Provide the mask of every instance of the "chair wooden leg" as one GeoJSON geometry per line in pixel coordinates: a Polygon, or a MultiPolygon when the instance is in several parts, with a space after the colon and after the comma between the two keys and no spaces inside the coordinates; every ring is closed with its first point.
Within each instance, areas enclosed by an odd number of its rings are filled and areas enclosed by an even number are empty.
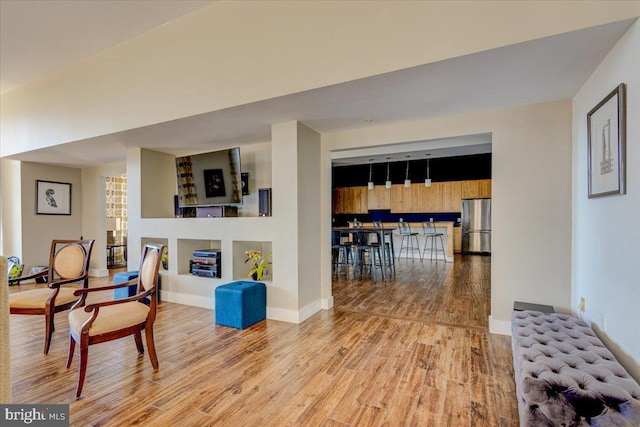
{"type": "Polygon", "coordinates": [[[81,343],[80,353],[79,374],[78,379],[78,383],[76,393],[76,399],[80,398],[85,378],[86,371],[88,358],[88,347],[84,348],[81,343]]]}
{"type": "Polygon", "coordinates": [[[141,332],[139,331],[135,333],[134,332],[134,336],[137,349],[139,354],[144,354],[144,349],[142,341],[141,332]]]}
{"type": "Polygon", "coordinates": [[[154,369],[155,370],[159,369],[159,365],[155,348],[153,333],[153,325],[145,327],[145,332],[148,350],[151,362],[154,369]]]}
{"type": "Polygon", "coordinates": [[[66,369],[70,368],[73,358],[75,349],[75,345],[76,343],[74,338],[73,338],[70,333],[69,338],[69,347],[67,360],[66,365],[66,369]]]}
{"type": "Polygon", "coordinates": [[[45,315],[45,337],[44,350],[44,354],[48,354],[50,347],[52,336],[55,329],[53,315],[45,315]]]}

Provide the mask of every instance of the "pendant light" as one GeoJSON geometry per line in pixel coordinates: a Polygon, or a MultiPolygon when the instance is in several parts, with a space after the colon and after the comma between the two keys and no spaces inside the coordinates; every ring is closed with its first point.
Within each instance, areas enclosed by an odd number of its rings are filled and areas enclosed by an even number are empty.
{"type": "Polygon", "coordinates": [[[410,188],[411,186],[411,181],[409,178],[409,160],[410,156],[406,156],[407,159],[406,164],[406,171],[404,185],[405,188],[410,188]]]}
{"type": "Polygon", "coordinates": [[[427,158],[426,163],[425,184],[425,187],[430,187],[431,185],[430,173],[430,169],[429,158],[430,154],[426,154],[427,158]]]}
{"type": "Polygon", "coordinates": [[[385,188],[387,189],[391,189],[392,185],[389,175],[389,163],[390,157],[387,157],[387,175],[385,183],[385,188]]]}
{"type": "Polygon", "coordinates": [[[368,190],[373,190],[374,188],[374,183],[372,179],[372,164],[371,162],[375,159],[369,159],[370,165],[369,172],[369,176],[368,185],[367,183],[368,190]]]}

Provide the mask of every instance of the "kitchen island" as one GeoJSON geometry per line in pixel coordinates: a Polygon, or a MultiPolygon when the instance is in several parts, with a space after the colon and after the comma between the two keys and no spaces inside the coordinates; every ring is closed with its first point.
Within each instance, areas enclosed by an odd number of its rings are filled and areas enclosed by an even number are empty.
{"type": "MultiPolygon", "coordinates": [[[[446,258],[447,262],[454,262],[453,249],[454,221],[437,221],[433,223],[438,233],[443,233],[443,239],[446,258]]],[[[399,234],[398,223],[394,222],[382,222],[383,227],[396,227],[392,235],[397,257],[401,242],[403,237],[399,234]]],[[[421,222],[409,222],[412,232],[418,232],[418,240],[421,252],[424,247],[425,241],[421,222]]],[[[417,251],[410,251],[406,255],[404,251],[401,258],[408,258],[421,259],[417,251]]],[[[372,222],[363,222],[362,225],[366,227],[374,226],[372,222]]],[[[430,247],[428,246],[425,258],[428,260],[430,256],[430,247]]],[[[439,259],[443,259],[441,251],[437,253],[439,259]]],[[[434,250],[434,257],[437,255],[434,250]]],[[[352,227],[352,222],[348,224],[352,227]]]]}

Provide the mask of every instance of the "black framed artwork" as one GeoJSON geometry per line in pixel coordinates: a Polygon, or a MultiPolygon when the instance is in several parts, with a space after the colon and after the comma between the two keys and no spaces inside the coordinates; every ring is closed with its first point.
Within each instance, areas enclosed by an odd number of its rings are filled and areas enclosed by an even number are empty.
{"type": "Polygon", "coordinates": [[[588,134],[588,198],[593,198],[612,195],[621,195],[626,193],[626,85],[622,83],[610,93],[587,114],[588,134]]]}
{"type": "Polygon", "coordinates": [[[203,171],[204,175],[205,188],[206,198],[215,197],[221,197],[226,196],[226,193],[224,181],[223,170],[221,169],[207,169],[203,171]]]}
{"type": "Polygon", "coordinates": [[[71,183],[56,182],[52,181],[36,180],[36,214],[43,215],[71,215],[71,183]]]}

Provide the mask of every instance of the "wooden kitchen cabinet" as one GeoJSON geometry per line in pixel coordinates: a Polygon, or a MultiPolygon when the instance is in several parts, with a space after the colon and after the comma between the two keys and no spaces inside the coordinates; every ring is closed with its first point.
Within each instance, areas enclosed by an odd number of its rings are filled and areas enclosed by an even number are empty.
{"type": "Polygon", "coordinates": [[[431,187],[425,187],[424,184],[415,184],[420,194],[419,204],[414,212],[443,212],[443,182],[432,183],[431,187]]]}
{"type": "Polygon", "coordinates": [[[463,199],[470,198],[491,198],[491,179],[485,179],[481,180],[475,180],[461,181],[461,195],[463,199]]]}
{"type": "Polygon", "coordinates": [[[454,252],[461,252],[461,227],[454,227],[453,230],[453,246],[454,252]]]}
{"type": "Polygon", "coordinates": [[[389,210],[393,213],[420,213],[461,212],[461,198],[490,198],[492,189],[490,179],[484,180],[476,180],[441,182],[435,182],[429,187],[425,187],[423,183],[416,183],[407,188],[402,184],[394,184],[390,190],[381,185],[375,186],[373,190],[368,190],[367,186],[353,187],[343,187],[334,189],[333,198],[333,214],[365,214],[372,210],[389,210]]]}
{"type": "Polygon", "coordinates": [[[392,187],[390,190],[390,209],[392,213],[407,213],[412,212],[412,188],[406,188],[401,184],[392,185],[392,187]]]}
{"type": "Polygon", "coordinates": [[[442,212],[460,212],[461,210],[462,186],[460,181],[441,182],[442,186],[442,212]]]}
{"type": "Polygon", "coordinates": [[[367,201],[368,210],[391,210],[391,190],[383,186],[380,185],[376,186],[375,185],[373,190],[367,190],[367,195],[368,203],[367,201]]]}
{"type": "Polygon", "coordinates": [[[426,187],[421,183],[419,184],[412,184],[409,188],[405,188],[403,184],[397,184],[392,186],[391,192],[390,209],[392,213],[410,213],[433,212],[442,212],[442,183],[433,183],[431,187],[426,187]]]}
{"type": "Polygon", "coordinates": [[[333,202],[333,214],[347,214],[368,213],[368,202],[367,187],[343,187],[334,189],[333,202]]]}
{"type": "Polygon", "coordinates": [[[467,180],[465,181],[461,181],[461,199],[474,198],[479,198],[479,185],[477,180],[467,180]]]}
{"type": "Polygon", "coordinates": [[[482,180],[478,180],[478,187],[479,198],[491,198],[492,186],[491,179],[486,179],[482,180]]]}
{"type": "Polygon", "coordinates": [[[368,213],[368,189],[365,185],[364,187],[352,187],[352,195],[354,202],[354,213],[364,213],[364,214],[368,213]]]}

